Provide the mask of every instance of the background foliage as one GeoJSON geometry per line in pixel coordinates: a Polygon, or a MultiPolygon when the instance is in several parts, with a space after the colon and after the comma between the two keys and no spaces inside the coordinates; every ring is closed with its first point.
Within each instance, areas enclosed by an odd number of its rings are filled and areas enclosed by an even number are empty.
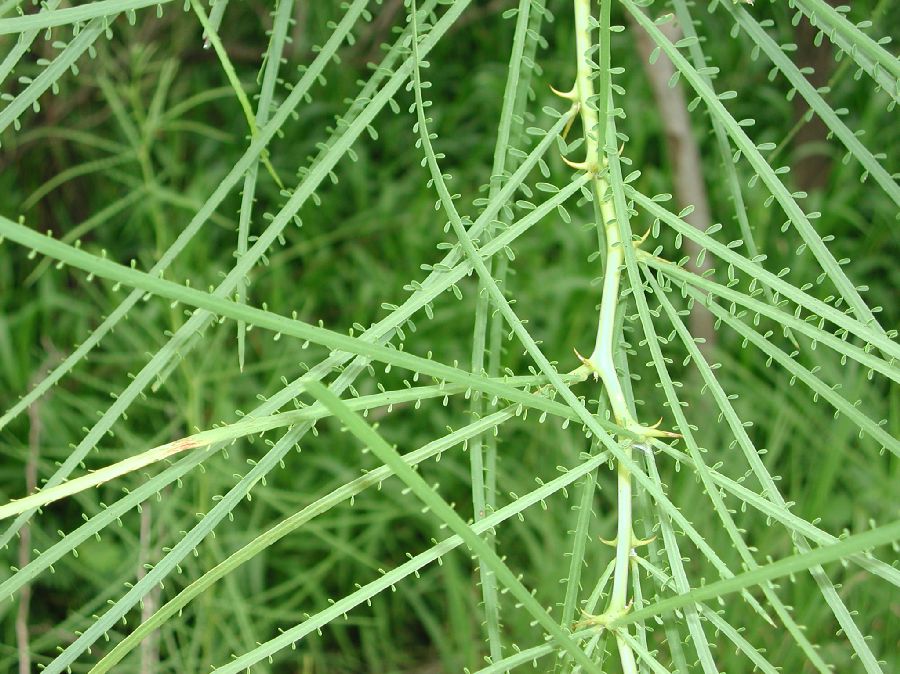
{"type": "MultiPolygon", "coordinates": [[[[578,178],[558,150],[576,162],[585,150],[577,120],[564,143],[553,142],[512,199],[498,203],[494,153],[512,49],[525,52],[514,86],[507,176],[534,150],[567,107],[549,88],[567,88],[575,72],[574,18],[570,2],[474,2],[453,19],[427,56],[427,89],[403,85],[347,150],[338,147],[349,122],[374,106],[357,95],[375,69],[413,11],[399,2],[196,3],[95,2],[75,6],[99,16],[79,33],[97,32],[84,56],[65,61],[74,40],[66,3],[0,2],[3,108],[0,112],[0,209],[8,242],[0,248],[0,409],[0,502],[18,499],[82,448],[71,478],[221,424],[270,401],[266,414],[313,404],[301,385],[278,393],[338,347],[255,325],[240,348],[234,319],[170,340],[190,319],[190,303],[146,292],[94,349],[30,406],[16,403],[76,349],[133,291],[103,273],[100,256],[148,271],[162,259],[306,73],[309,91],[267,146],[268,164],[250,161],[195,235],[171,260],[163,278],[201,290],[214,288],[332,157],[335,163],[265,255],[249,274],[247,305],[354,336],[402,305],[449,249],[465,260],[435,191],[416,121],[415,93],[424,94],[434,152],[463,216],[497,203],[501,232],[578,178]],[[77,268],[74,252],[33,256],[14,237],[28,228],[91,253],[96,275],[77,268]],[[204,45],[202,22],[210,11],[228,61],[204,45]],[[139,374],[156,352],[175,349],[174,360],[143,380],[139,374]],[[144,391],[107,417],[132,381],[144,391]],[[17,25],[18,12],[52,22],[17,25]],[[51,91],[35,94],[42,77],[52,79],[51,91]],[[266,75],[267,50],[281,68],[266,75]]],[[[671,404],[677,391],[693,436],[635,456],[720,561],[711,561],[669,507],[636,486],[635,533],[658,538],[640,549],[634,609],[674,595],[669,577],[682,569],[692,589],[749,569],[744,551],[761,566],[803,551],[784,521],[839,537],[895,521],[900,409],[892,329],[898,325],[896,195],[896,60],[866,73],[866,48],[841,53],[797,14],[822,2],[746,6],[691,4],[701,42],[678,44],[686,60],[697,46],[717,70],[713,83],[733,120],[755,119],[746,131],[793,194],[847,277],[857,284],[888,336],[848,314],[849,331],[806,305],[799,317],[817,333],[783,332],[784,321],[716,297],[722,316],[699,349],[718,368],[704,372],[698,347],[686,337],[685,293],[663,293],[676,274],[645,279],[650,311],[641,312],[631,289],[622,304],[630,383],[641,420],[685,431],[671,404]],[[835,111],[887,177],[888,188],[820,122],[803,123],[805,107],[783,73],[774,72],[756,28],[799,68],[813,61],[826,89],[816,117],[835,111]],[[785,500],[776,499],[745,458],[729,409],[785,500]],[[706,489],[703,475],[723,476],[735,488],[706,489]],[[645,319],[659,336],[647,342],[645,319]]],[[[224,450],[195,449],[55,502],[5,532],[0,573],[0,672],[49,666],[86,672],[155,610],[260,534],[382,464],[340,422],[322,421],[306,436],[300,424],[242,436],[224,450]],[[116,602],[180,542],[191,550],[146,593],[118,610],[116,602]],[[228,493],[236,505],[211,534],[186,537],[228,493]],[[133,501],[106,524],[96,519],[129,493],[133,501]],[[265,469],[260,460],[277,442],[291,448],[265,469]],[[36,564],[63,538],[52,564],[36,564]],[[85,525],[78,545],[61,537],[85,525]]],[[[391,477],[314,517],[210,585],[116,665],[113,671],[228,671],[233,657],[256,652],[255,672],[435,672],[485,668],[492,613],[465,545],[403,579],[388,574],[448,535],[435,506],[391,477]],[[301,623],[309,632],[291,648],[258,646],[301,623]],[[331,604],[382,578],[358,608],[329,610],[331,604]],[[321,624],[303,622],[325,610],[321,624]]],[[[507,324],[484,365],[531,379],[526,395],[547,404],[487,393],[486,424],[461,436],[474,421],[471,384],[440,390],[431,376],[380,364],[366,370],[341,397],[375,396],[366,419],[401,453],[442,441],[440,461],[424,461],[417,471],[467,522],[476,517],[469,455],[480,429],[496,435],[496,469],[488,443],[486,481],[497,485],[496,507],[526,505],[520,498],[580,467],[582,473],[495,528],[497,551],[555,621],[572,628],[570,593],[582,609],[613,559],[617,509],[615,476],[597,438],[538,385],[547,381],[507,324]],[[428,386],[392,405],[387,393],[428,386]],[[569,564],[584,555],[580,584],[569,564]]],[[[824,586],[806,571],[696,609],[719,671],[820,671],[897,671],[896,548],[881,547],[876,570],[836,553],[824,586]],[[816,650],[811,655],[771,603],[774,595],[816,650]],[[840,622],[853,619],[867,639],[861,646],[840,622]]],[[[576,369],[595,336],[602,270],[594,210],[579,190],[493,259],[492,273],[530,336],[562,373],[576,369]]],[[[744,154],[734,164],[753,241],[746,240],[713,126],[727,120],[701,102],[691,109],[715,231],[710,279],[765,304],[788,297],[776,282],[725,260],[729,250],[747,260],[762,251],[764,268],[840,314],[848,307],[815,258],[744,154]]],[[[617,128],[624,136],[628,199],[674,191],[665,125],[634,38],[639,28],[627,3],[612,3],[609,47],[617,128]]],[[[485,315],[475,273],[439,293],[392,342],[410,353],[470,371],[474,318],[485,315]]],[[[630,625],[640,666],[648,671],[710,671],[685,612],[630,625]]],[[[496,642],[505,658],[542,643],[545,630],[501,581],[496,642]]],[[[840,34],[878,40],[900,25],[896,3],[855,3],[835,19],[840,34]]],[[[644,248],[678,262],[684,237],[664,220],[644,248]]],[[[424,45],[461,3],[442,3],[416,23],[424,45]]],[[[593,412],[603,396],[599,383],[568,381],[593,412]]],[[[617,672],[615,640],[604,640],[588,654],[617,672]]],[[[637,235],[654,223],[647,203],[630,216],[637,235]]],[[[689,9],[680,1],[643,10],[653,17],[689,9]]],[[[408,39],[389,67],[415,62],[408,39]]],[[[573,665],[550,656],[537,661],[540,672],[573,665]]]]}

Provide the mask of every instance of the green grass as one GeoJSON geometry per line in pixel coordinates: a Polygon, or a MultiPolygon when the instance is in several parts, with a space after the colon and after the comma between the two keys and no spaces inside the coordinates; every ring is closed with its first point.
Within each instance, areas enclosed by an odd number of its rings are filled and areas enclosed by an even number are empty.
{"type": "Polygon", "coordinates": [[[896,172],[898,68],[888,30],[900,17],[890,3],[859,3],[837,13],[821,0],[749,5],[569,1],[268,3],[48,2],[46,7],[0,1],[0,471],[0,671],[149,672],[379,672],[496,671],[614,672],[883,671],[896,670],[897,486],[900,427],[896,172]],[[714,223],[704,235],[685,222],[674,191],[662,117],[633,43],[640,28],[674,61],[691,106],[714,223]],[[839,47],[829,89],[817,93],[795,61],[797,11],[815,18],[839,47]],[[832,134],[815,149],[797,142],[793,97],[804,96],[832,134]],[[815,191],[800,195],[792,166],[812,148],[831,158],[815,191]],[[695,32],[673,47],[649,18],[696,18],[695,32]],[[696,239],[715,269],[703,279],[684,266],[683,240],[696,239]],[[688,316],[705,304],[717,319],[714,337],[697,344],[688,316]],[[587,27],[592,50],[579,53],[575,34],[587,27]],[[31,473],[43,488],[23,501],[31,473]],[[575,102],[554,96],[576,82],[575,102]],[[640,249],[626,244],[651,229],[640,249]]]}

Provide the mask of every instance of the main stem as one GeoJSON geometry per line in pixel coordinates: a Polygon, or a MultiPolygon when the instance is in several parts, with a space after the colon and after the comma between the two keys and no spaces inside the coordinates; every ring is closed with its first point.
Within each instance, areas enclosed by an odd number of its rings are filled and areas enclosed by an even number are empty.
{"type": "MultiPolygon", "coordinates": [[[[579,105],[587,149],[586,169],[593,174],[593,189],[602,221],[600,225],[604,233],[606,250],[604,276],[597,335],[594,349],[586,364],[602,382],[617,424],[630,430],[640,428],[630,413],[614,363],[613,354],[617,341],[615,330],[622,267],[624,262],[624,250],[607,182],[601,175],[605,163],[600,145],[601,134],[606,128],[606,119],[601,121],[593,102],[594,90],[589,56],[592,45],[590,30],[591,16],[590,0],[574,0],[577,59],[576,82],[571,94],[579,105]]],[[[630,470],[620,461],[617,466],[617,491],[618,505],[616,555],[612,594],[605,615],[612,617],[627,611],[628,581],[632,543],[632,482],[630,470]]],[[[617,643],[623,670],[627,674],[637,671],[634,656],[630,646],[617,636],[617,643]]],[[[632,450],[630,440],[622,446],[627,458],[631,459],[632,450]]]]}

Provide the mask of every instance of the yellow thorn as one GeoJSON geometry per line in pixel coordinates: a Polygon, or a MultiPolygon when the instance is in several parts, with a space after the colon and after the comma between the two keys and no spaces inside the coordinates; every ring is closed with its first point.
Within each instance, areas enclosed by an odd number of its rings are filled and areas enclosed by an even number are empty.
{"type": "Polygon", "coordinates": [[[671,438],[679,438],[684,437],[680,434],[672,431],[660,430],[659,427],[664,419],[660,418],[660,420],[651,426],[646,426],[639,424],[634,424],[628,427],[628,430],[636,435],[644,437],[671,438]]]}
{"type": "Polygon", "coordinates": [[[600,373],[592,361],[588,358],[583,357],[577,350],[577,349],[572,348],[576,356],[581,362],[593,375],[595,382],[600,378],[600,373]]]}
{"type": "Polygon", "coordinates": [[[639,248],[646,241],[650,234],[652,230],[652,226],[647,229],[647,230],[641,238],[634,242],[634,247],[639,248]]]}
{"type": "MultiPolygon", "coordinates": [[[[656,539],[655,535],[646,539],[641,539],[637,537],[632,533],[631,543],[631,547],[634,548],[647,545],[656,539]]],[[[617,547],[617,537],[611,540],[604,539],[598,536],[598,540],[609,546],[613,547],[617,547]]]]}
{"type": "Polygon", "coordinates": [[[684,437],[680,434],[672,431],[661,430],[657,430],[658,422],[655,426],[642,430],[641,434],[647,437],[668,438],[679,438],[684,437]]]}
{"type": "Polygon", "coordinates": [[[567,165],[576,170],[589,170],[589,165],[587,161],[577,163],[572,161],[568,159],[564,156],[562,156],[562,159],[567,165]]]}
{"type": "MultiPolygon", "coordinates": [[[[566,124],[561,134],[563,139],[567,138],[568,133],[573,125],[577,115],[573,113],[572,115],[566,124]]],[[[573,107],[577,109],[579,104],[577,102],[573,107]]]]}
{"type": "Polygon", "coordinates": [[[553,93],[562,98],[573,101],[577,101],[577,96],[575,86],[573,85],[572,89],[567,92],[562,92],[558,90],[551,85],[549,87],[553,93]]]}

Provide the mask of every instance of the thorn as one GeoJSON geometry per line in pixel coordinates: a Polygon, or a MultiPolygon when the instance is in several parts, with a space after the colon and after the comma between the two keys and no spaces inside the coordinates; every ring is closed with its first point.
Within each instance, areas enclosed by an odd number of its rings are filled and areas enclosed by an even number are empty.
{"type": "Polygon", "coordinates": [[[573,111],[572,115],[566,124],[561,134],[563,139],[565,139],[573,125],[577,115],[574,112],[580,106],[577,102],[573,107],[573,111]]]}
{"type": "Polygon", "coordinates": [[[573,101],[578,101],[576,91],[574,84],[572,89],[566,92],[562,92],[558,90],[551,85],[548,85],[552,92],[558,96],[565,99],[573,101]]]}
{"type": "Polygon", "coordinates": [[[600,376],[600,372],[599,371],[591,360],[582,356],[577,350],[578,349],[572,348],[576,356],[587,369],[593,374],[595,381],[599,380],[600,376]]]}
{"type": "Polygon", "coordinates": [[[587,161],[575,163],[570,160],[564,156],[561,156],[562,160],[569,166],[574,169],[579,171],[583,170],[585,171],[589,170],[589,165],[587,161]]]}
{"type": "MultiPolygon", "coordinates": [[[[634,548],[647,545],[655,540],[656,540],[656,535],[646,539],[642,539],[635,536],[632,531],[631,540],[631,547],[634,548]]],[[[609,546],[613,547],[617,546],[618,537],[611,540],[604,539],[598,536],[598,540],[609,546]]]]}
{"type": "Polygon", "coordinates": [[[647,228],[647,230],[643,236],[639,239],[633,243],[635,248],[640,248],[649,236],[652,230],[652,226],[647,228]]]}
{"type": "Polygon", "coordinates": [[[649,427],[643,427],[638,431],[640,435],[647,437],[654,437],[661,438],[665,437],[670,438],[679,438],[683,437],[682,434],[676,433],[672,431],[661,430],[658,428],[662,422],[661,418],[657,423],[649,427]]]}

